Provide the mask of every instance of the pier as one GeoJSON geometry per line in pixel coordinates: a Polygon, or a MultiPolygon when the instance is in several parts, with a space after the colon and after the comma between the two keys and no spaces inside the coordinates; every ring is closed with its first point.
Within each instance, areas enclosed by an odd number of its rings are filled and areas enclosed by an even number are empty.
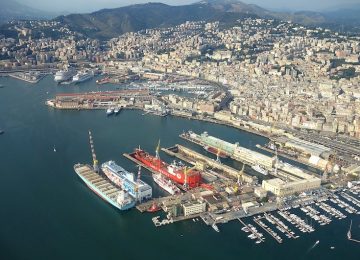
{"type": "Polygon", "coordinates": [[[239,218],[237,218],[239,222],[253,234],[258,240],[259,241],[264,242],[264,238],[261,237],[259,232],[257,232],[250,226],[245,223],[239,218]]]}
{"type": "Polygon", "coordinates": [[[283,241],[282,239],[277,233],[273,231],[262,222],[259,220],[263,218],[264,217],[259,217],[261,218],[255,218],[253,219],[256,224],[258,225],[271,236],[279,243],[281,244],[283,241]]]}

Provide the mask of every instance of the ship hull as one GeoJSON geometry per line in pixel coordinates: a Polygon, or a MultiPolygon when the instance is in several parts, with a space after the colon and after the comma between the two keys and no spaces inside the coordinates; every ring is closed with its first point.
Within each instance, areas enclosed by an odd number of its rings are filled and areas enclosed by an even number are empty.
{"type": "Polygon", "coordinates": [[[122,206],[118,204],[114,201],[112,200],[104,194],[97,188],[88,180],[84,177],[77,171],[76,166],[74,166],[74,169],[76,173],[82,181],[86,184],[88,188],[92,191],[99,197],[106,202],[112,206],[122,211],[131,209],[132,208],[136,205],[135,201],[133,202],[122,206]]]}
{"type": "Polygon", "coordinates": [[[219,152],[217,148],[212,147],[208,146],[205,146],[204,148],[206,151],[215,155],[217,155],[221,158],[225,159],[229,157],[227,154],[221,151],[219,152]]]}
{"type": "Polygon", "coordinates": [[[167,184],[168,183],[163,183],[162,181],[158,179],[160,177],[156,177],[154,174],[153,177],[154,182],[158,184],[161,188],[167,192],[172,195],[176,195],[175,194],[180,192],[180,191],[176,186],[176,189],[175,189],[167,184]]]}
{"type": "Polygon", "coordinates": [[[199,186],[201,181],[201,176],[199,172],[188,171],[186,181],[185,180],[185,175],[184,170],[179,171],[171,173],[167,170],[169,165],[160,159],[156,158],[157,157],[152,156],[145,152],[138,149],[133,153],[129,155],[154,171],[163,175],[173,181],[181,185],[186,184],[190,188],[194,188],[199,186]]]}

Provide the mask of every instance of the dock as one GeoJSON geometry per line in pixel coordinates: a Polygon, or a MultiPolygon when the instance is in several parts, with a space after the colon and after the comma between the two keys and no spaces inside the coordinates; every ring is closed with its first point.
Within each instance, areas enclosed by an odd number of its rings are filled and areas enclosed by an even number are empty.
{"type": "Polygon", "coordinates": [[[237,218],[240,223],[246,228],[256,237],[258,241],[264,242],[264,238],[261,237],[258,232],[255,232],[250,226],[245,223],[239,218],[237,218]]]}
{"type": "MultiPolygon", "coordinates": [[[[235,179],[241,178],[242,181],[249,183],[253,183],[257,181],[257,179],[239,170],[233,168],[206,156],[203,155],[195,151],[178,144],[177,143],[174,147],[160,149],[169,155],[177,158],[187,162],[192,165],[196,165],[196,162],[200,162],[207,165],[212,168],[216,169],[225,174],[235,179]]],[[[222,177],[221,175],[216,177],[222,177]]]]}
{"type": "MultiPolygon", "coordinates": [[[[315,170],[318,170],[323,171],[324,169],[320,167],[309,163],[303,160],[300,160],[292,156],[280,151],[278,151],[277,154],[280,158],[281,157],[297,162],[312,168],[315,170]]],[[[256,145],[256,147],[264,151],[266,151],[273,154],[274,155],[276,155],[276,152],[273,150],[261,145],[256,145]]]]}
{"type": "Polygon", "coordinates": [[[265,224],[260,221],[259,220],[264,217],[260,217],[262,218],[254,218],[254,222],[258,225],[271,236],[279,243],[281,244],[284,241],[281,238],[276,232],[268,230],[265,225],[263,225],[265,224]]]}

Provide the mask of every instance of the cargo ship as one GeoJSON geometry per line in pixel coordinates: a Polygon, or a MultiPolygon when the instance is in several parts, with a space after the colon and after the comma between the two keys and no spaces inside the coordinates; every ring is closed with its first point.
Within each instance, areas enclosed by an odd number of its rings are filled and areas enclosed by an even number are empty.
{"type": "Polygon", "coordinates": [[[148,200],[152,198],[152,187],[140,179],[140,177],[136,178],[133,173],[126,171],[125,169],[118,165],[113,161],[109,161],[102,164],[101,167],[102,172],[107,176],[109,180],[122,189],[126,191],[134,198],[138,201],[141,202],[148,200]]]}
{"type": "Polygon", "coordinates": [[[220,157],[220,158],[224,158],[224,159],[229,157],[226,153],[216,148],[209,146],[204,146],[203,148],[208,152],[220,157]]]}
{"type": "Polygon", "coordinates": [[[92,191],[105,201],[116,208],[120,210],[127,210],[135,206],[136,202],[126,191],[122,190],[111,183],[107,178],[102,176],[94,171],[94,170],[91,166],[87,165],[79,164],[74,165],[74,169],[76,173],[92,191]]]}
{"type": "Polygon", "coordinates": [[[181,192],[179,188],[174,185],[169,179],[166,179],[166,177],[164,177],[159,173],[152,175],[153,179],[162,189],[166,191],[172,195],[176,194],[181,192]]]}
{"type": "Polygon", "coordinates": [[[201,180],[201,175],[199,171],[193,169],[187,170],[186,166],[180,163],[175,161],[171,164],[168,164],[160,159],[158,156],[153,156],[138,147],[130,156],[139,162],[143,164],[151,169],[157,173],[159,173],[170,179],[172,181],[183,186],[185,188],[190,188],[199,187],[201,180]]]}

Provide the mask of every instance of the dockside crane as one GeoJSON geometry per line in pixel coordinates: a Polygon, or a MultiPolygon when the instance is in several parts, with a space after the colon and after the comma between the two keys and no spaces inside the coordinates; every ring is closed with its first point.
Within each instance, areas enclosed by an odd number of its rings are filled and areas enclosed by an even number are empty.
{"type": "Polygon", "coordinates": [[[94,171],[98,173],[99,171],[98,160],[97,160],[95,151],[94,146],[92,135],[91,131],[89,129],[89,138],[91,151],[92,155],[93,163],[93,167],[94,171]]]}
{"type": "Polygon", "coordinates": [[[155,151],[156,153],[156,158],[158,161],[159,165],[158,166],[160,170],[161,167],[161,162],[159,153],[160,149],[160,140],[159,138],[158,144],[155,151]]]}

